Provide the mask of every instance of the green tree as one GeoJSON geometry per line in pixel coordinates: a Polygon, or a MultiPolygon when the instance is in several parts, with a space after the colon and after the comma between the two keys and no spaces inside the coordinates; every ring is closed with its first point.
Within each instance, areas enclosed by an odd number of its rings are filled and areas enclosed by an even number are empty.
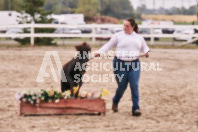
{"type": "Polygon", "coordinates": [[[129,0],[100,0],[101,6],[101,14],[103,15],[110,16],[122,19],[124,19],[128,17],[134,17],[134,11],[132,6],[129,0]]]}
{"type": "Polygon", "coordinates": [[[51,11],[56,14],[70,13],[74,13],[77,7],[78,1],[80,0],[46,0],[44,5],[44,9],[47,11],[51,11]]]}
{"type": "Polygon", "coordinates": [[[22,0],[1,0],[0,3],[0,10],[8,10],[6,11],[11,10],[20,10],[20,6],[22,2],[22,0]]]}
{"type": "MultiPolygon", "coordinates": [[[[52,12],[48,12],[44,11],[43,7],[44,3],[44,0],[25,0],[22,5],[22,9],[24,10],[20,12],[22,13],[21,20],[20,19],[19,23],[30,23],[32,22],[37,23],[52,23],[53,19],[48,18],[48,17],[51,13],[52,12]]],[[[35,44],[38,45],[56,45],[52,42],[53,40],[53,38],[35,38],[35,44]]],[[[39,28],[37,29],[36,27],[35,32],[36,33],[53,33],[55,29],[49,28],[45,29],[39,28]]],[[[30,40],[30,38],[27,38],[23,39],[16,39],[16,41],[20,42],[22,45],[29,44],[30,40]]],[[[24,29],[25,34],[26,33],[30,31],[28,29],[24,29]]]]}
{"type": "Polygon", "coordinates": [[[85,17],[91,17],[99,15],[99,1],[97,0],[80,0],[78,3],[78,8],[76,9],[76,13],[83,13],[85,17]]]}
{"type": "Polygon", "coordinates": [[[0,10],[3,10],[4,8],[4,3],[3,5],[4,1],[0,1],[0,10]]]}
{"type": "Polygon", "coordinates": [[[147,6],[143,5],[141,6],[136,9],[136,14],[135,12],[136,16],[135,14],[136,18],[141,19],[141,15],[145,12],[146,12],[146,7],[147,6]]]}
{"type": "MultiPolygon", "coordinates": [[[[196,9],[197,21],[197,25],[198,23],[198,0],[196,0],[197,4],[196,5],[196,9]]],[[[198,44],[198,43],[197,42],[197,44],[198,44]]]]}

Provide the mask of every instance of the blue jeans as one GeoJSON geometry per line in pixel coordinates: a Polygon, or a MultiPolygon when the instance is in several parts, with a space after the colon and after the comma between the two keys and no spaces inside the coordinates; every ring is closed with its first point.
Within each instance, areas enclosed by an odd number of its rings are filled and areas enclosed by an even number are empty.
{"type": "Polygon", "coordinates": [[[115,57],[113,61],[113,67],[116,80],[118,87],[116,91],[115,96],[113,98],[113,104],[118,105],[119,102],[123,95],[125,90],[126,90],[128,83],[130,84],[131,93],[133,105],[132,107],[132,111],[137,110],[135,109],[140,109],[139,106],[139,87],[140,69],[140,63],[139,59],[136,60],[132,62],[127,62],[120,60],[115,57]]]}

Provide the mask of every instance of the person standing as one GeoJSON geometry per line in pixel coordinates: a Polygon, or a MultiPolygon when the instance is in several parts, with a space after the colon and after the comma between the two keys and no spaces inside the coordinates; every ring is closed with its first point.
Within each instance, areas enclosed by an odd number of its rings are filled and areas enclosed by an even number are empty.
{"type": "Polygon", "coordinates": [[[135,116],[140,116],[141,114],[140,108],[139,105],[139,89],[140,67],[139,52],[142,51],[146,57],[149,57],[149,52],[150,50],[142,36],[138,34],[138,26],[133,18],[129,18],[125,20],[124,19],[123,27],[123,31],[121,31],[113,35],[110,40],[97,51],[94,55],[95,57],[99,57],[104,53],[110,50],[111,48],[116,47],[115,56],[113,60],[113,69],[116,81],[118,86],[114,96],[113,99],[112,109],[114,112],[118,112],[118,105],[127,87],[128,83],[130,84],[131,93],[133,106],[132,107],[132,115],[135,116]]]}

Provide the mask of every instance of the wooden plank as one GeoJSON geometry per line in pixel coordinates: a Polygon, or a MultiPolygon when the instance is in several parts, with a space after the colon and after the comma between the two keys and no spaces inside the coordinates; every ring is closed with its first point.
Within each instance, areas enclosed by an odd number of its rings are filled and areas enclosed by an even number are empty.
{"type": "Polygon", "coordinates": [[[47,115],[66,114],[101,114],[101,113],[105,114],[106,110],[106,105],[104,100],[102,99],[65,99],[67,100],[61,99],[60,102],[57,103],[53,102],[48,103],[42,102],[37,106],[33,105],[29,103],[20,102],[19,107],[19,114],[22,115],[47,115]]]}

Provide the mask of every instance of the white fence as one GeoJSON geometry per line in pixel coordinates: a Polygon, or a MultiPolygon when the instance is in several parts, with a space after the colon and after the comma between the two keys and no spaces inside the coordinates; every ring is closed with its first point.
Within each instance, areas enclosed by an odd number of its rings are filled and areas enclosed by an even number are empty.
{"type": "MultiPolygon", "coordinates": [[[[121,28],[124,26],[120,24],[94,24],[78,25],[74,25],[56,24],[19,24],[17,25],[7,25],[1,26],[0,24],[0,28],[7,28],[5,29],[14,28],[30,28],[30,33],[14,34],[12,34],[0,33],[0,38],[13,37],[30,37],[31,39],[31,45],[34,45],[34,38],[37,37],[54,37],[52,38],[61,37],[70,37],[92,38],[92,43],[95,44],[95,38],[98,37],[110,37],[114,34],[96,34],[96,29],[99,28],[121,28]],[[88,34],[65,34],[47,33],[35,33],[34,30],[36,28],[73,28],[71,27],[80,28],[90,28],[92,29],[92,33],[88,34]]],[[[142,34],[143,37],[151,37],[150,44],[154,44],[154,37],[165,38],[186,37],[186,34],[154,34],[154,29],[166,29],[164,28],[173,29],[198,29],[198,25],[175,25],[171,26],[155,25],[149,25],[147,26],[139,25],[139,28],[149,28],[151,32],[150,34],[142,34]]],[[[198,34],[188,34],[189,37],[193,37],[196,39],[198,38],[198,34]]]]}

